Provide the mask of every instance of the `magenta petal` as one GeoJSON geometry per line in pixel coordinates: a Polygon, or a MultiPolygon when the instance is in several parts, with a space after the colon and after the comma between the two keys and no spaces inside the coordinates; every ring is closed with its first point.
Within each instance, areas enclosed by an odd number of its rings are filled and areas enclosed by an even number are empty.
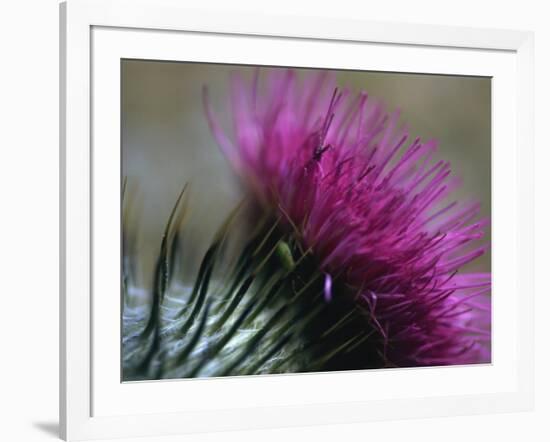
{"type": "Polygon", "coordinates": [[[449,162],[436,158],[437,142],[411,138],[408,128],[400,124],[398,112],[386,112],[383,106],[362,92],[355,96],[348,91],[333,88],[334,76],[327,71],[303,77],[293,70],[270,70],[265,88],[258,88],[258,74],[249,83],[241,78],[233,78],[230,110],[233,120],[233,134],[224,134],[205,99],[207,118],[215,138],[236,171],[260,202],[279,214],[291,233],[296,227],[305,249],[311,249],[325,276],[324,295],[326,303],[333,299],[332,275],[337,275],[342,284],[355,290],[358,306],[365,310],[366,326],[378,331],[387,363],[395,365],[461,364],[490,361],[490,343],[490,274],[480,275],[465,273],[463,267],[483,254],[489,246],[478,243],[489,221],[478,218],[481,205],[451,198],[460,181],[452,174],[449,162]]]}

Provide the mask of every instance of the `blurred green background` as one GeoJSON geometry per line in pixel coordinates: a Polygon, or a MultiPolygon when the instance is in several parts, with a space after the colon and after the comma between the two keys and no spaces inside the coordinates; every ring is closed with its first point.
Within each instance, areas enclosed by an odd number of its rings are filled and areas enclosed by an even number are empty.
{"type": "MultiPolygon", "coordinates": [[[[123,60],[122,65],[122,174],[128,177],[129,188],[136,197],[132,217],[139,222],[139,239],[137,251],[141,269],[150,272],[158,250],[164,224],[181,189],[187,181],[191,185],[191,214],[187,229],[193,239],[195,252],[202,255],[221,221],[242,197],[237,180],[213,139],[204,116],[201,94],[202,85],[208,85],[213,107],[219,115],[226,108],[230,73],[237,71],[249,76],[254,68],[245,66],[130,60],[123,60]]],[[[337,71],[338,85],[358,91],[365,90],[369,95],[386,103],[389,111],[401,108],[401,120],[410,126],[412,137],[419,136],[423,139],[436,138],[439,142],[440,157],[451,161],[454,173],[463,178],[463,187],[455,194],[459,198],[475,199],[482,203],[482,216],[490,216],[491,204],[491,82],[490,78],[375,72],[337,71]]],[[[470,270],[490,271],[490,252],[469,266],[470,270]]],[[[490,229],[485,239],[490,240],[490,229]]],[[[189,268],[191,275],[196,269],[189,268]]]]}

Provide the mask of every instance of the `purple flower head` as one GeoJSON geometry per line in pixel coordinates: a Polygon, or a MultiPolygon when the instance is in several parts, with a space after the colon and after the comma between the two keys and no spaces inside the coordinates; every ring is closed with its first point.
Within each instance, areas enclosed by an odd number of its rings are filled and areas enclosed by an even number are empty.
{"type": "Polygon", "coordinates": [[[327,71],[307,76],[300,83],[294,70],[273,70],[261,88],[257,71],[250,85],[239,76],[234,76],[231,91],[232,136],[227,136],[206,104],[207,114],[213,134],[233,167],[251,188],[261,203],[277,211],[320,263],[320,270],[326,274],[325,299],[331,301],[333,281],[342,281],[356,293],[355,299],[381,338],[381,353],[387,365],[404,366],[439,365],[488,362],[490,358],[490,274],[463,273],[461,268],[484,253],[487,245],[477,245],[489,220],[478,220],[479,204],[454,201],[450,198],[460,182],[452,177],[449,163],[435,158],[437,142],[410,138],[408,128],[399,125],[399,112],[388,114],[382,105],[361,93],[354,97],[349,91],[336,89],[334,79],[327,71]]]}

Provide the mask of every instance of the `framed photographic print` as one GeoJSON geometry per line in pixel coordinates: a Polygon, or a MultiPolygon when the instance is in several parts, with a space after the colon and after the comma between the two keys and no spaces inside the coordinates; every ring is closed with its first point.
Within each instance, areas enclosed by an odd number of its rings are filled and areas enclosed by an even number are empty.
{"type": "Polygon", "coordinates": [[[71,0],[61,5],[61,233],[61,429],[67,440],[357,422],[368,420],[521,410],[532,407],[532,213],[532,34],[520,32],[290,17],[253,16],[192,10],[169,0],[140,2],[71,0]]]}

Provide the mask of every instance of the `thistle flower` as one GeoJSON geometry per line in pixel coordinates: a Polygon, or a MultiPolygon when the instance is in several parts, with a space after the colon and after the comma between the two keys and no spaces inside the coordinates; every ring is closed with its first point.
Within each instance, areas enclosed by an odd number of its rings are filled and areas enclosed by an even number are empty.
{"type": "Polygon", "coordinates": [[[480,204],[455,201],[450,198],[460,182],[452,176],[449,162],[436,159],[437,141],[411,139],[407,128],[399,125],[399,112],[387,113],[381,104],[372,100],[363,92],[355,96],[348,91],[334,88],[335,80],[326,71],[307,76],[301,84],[295,71],[272,70],[264,88],[260,88],[258,71],[250,84],[238,76],[233,77],[230,112],[233,120],[233,134],[227,135],[210,109],[205,89],[205,107],[211,129],[223,152],[262,206],[277,213],[305,250],[310,251],[325,276],[325,299],[329,302],[335,296],[352,296],[365,318],[365,327],[371,327],[378,335],[378,352],[386,366],[417,366],[490,362],[490,274],[460,272],[463,267],[483,254],[488,245],[478,245],[489,220],[478,218],[480,204]],[[335,284],[346,289],[335,291],[335,284]]]}

